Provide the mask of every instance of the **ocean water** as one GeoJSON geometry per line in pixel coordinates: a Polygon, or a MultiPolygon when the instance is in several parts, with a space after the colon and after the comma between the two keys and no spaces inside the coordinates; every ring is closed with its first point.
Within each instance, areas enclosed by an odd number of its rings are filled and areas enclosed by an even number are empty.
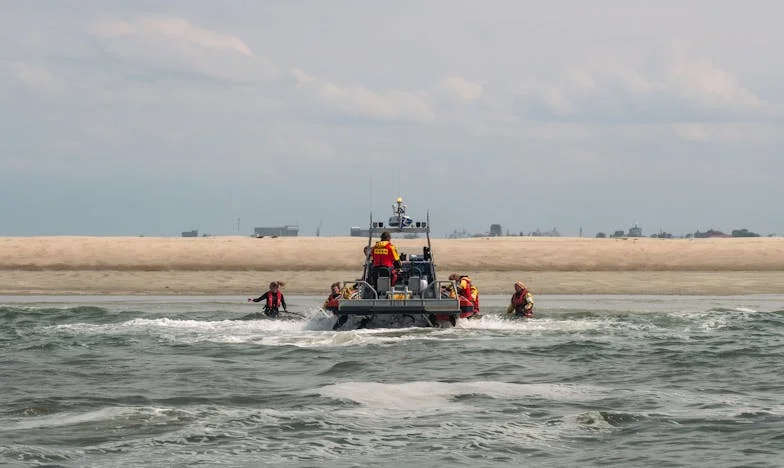
{"type": "Polygon", "coordinates": [[[508,296],[482,296],[484,318],[451,329],[331,330],[334,320],[318,311],[322,297],[286,297],[296,319],[273,321],[247,316],[259,308],[239,297],[0,297],[0,465],[65,467],[230,466],[423,466],[641,466],[784,467],[784,296],[538,296],[535,319],[512,322],[501,317],[508,296]]]}

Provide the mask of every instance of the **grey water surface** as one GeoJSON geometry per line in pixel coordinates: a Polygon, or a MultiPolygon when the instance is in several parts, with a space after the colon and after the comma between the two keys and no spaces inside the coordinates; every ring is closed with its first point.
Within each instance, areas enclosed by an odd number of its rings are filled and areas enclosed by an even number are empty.
{"type": "Polygon", "coordinates": [[[0,296],[0,466],[420,466],[424,467],[481,466],[739,466],[781,467],[784,450],[784,296],[537,296],[536,318],[516,321],[502,317],[508,296],[482,296],[483,319],[461,323],[455,329],[330,330],[335,320],[318,310],[322,297],[286,297],[295,316],[290,320],[270,321],[253,314],[259,309],[242,297],[86,297],[0,296]]]}

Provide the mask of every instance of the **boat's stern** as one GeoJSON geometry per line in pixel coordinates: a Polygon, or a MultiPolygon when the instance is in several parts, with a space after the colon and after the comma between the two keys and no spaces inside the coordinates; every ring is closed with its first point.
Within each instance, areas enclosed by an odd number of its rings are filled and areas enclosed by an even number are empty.
{"type": "MultiPolygon", "coordinates": [[[[398,317],[410,317],[417,323],[423,322],[430,326],[437,326],[441,323],[449,323],[454,324],[457,319],[466,316],[466,310],[458,298],[443,296],[440,292],[443,282],[435,281],[416,291],[412,291],[406,286],[391,289],[380,293],[367,282],[361,281],[359,285],[359,293],[353,298],[343,298],[339,300],[337,316],[358,316],[372,320],[378,317],[394,318],[398,317]]],[[[407,322],[412,320],[403,320],[407,322]]]]}

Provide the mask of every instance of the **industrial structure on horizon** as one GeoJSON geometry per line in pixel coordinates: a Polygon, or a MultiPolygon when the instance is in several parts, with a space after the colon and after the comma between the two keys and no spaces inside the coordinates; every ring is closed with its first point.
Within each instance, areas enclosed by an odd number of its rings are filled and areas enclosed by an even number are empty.
{"type": "Polygon", "coordinates": [[[286,237],[294,237],[298,236],[299,230],[299,225],[285,225],[281,227],[254,227],[254,236],[257,237],[273,236],[286,237]]]}
{"type": "Polygon", "coordinates": [[[357,226],[354,226],[350,227],[350,236],[355,237],[368,237],[369,235],[369,229],[367,228],[362,228],[357,226]]]}

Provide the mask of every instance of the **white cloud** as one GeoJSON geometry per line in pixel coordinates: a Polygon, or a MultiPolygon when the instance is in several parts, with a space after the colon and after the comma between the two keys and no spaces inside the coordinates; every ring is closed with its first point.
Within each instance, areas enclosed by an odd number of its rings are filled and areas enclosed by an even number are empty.
{"type": "Polygon", "coordinates": [[[362,86],[342,86],[314,77],[299,69],[295,69],[291,72],[298,82],[297,89],[309,93],[321,103],[335,109],[357,117],[366,117],[374,119],[425,122],[433,121],[435,116],[426,99],[428,94],[421,92],[412,92],[392,89],[381,92],[374,91],[362,86]]]}
{"type": "Polygon", "coordinates": [[[781,129],[775,125],[754,123],[750,124],[692,123],[684,123],[670,126],[672,133],[681,139],[694,142],[713,142],[729,144],[733,143],[752,142],[769,142],[781,139],[781,129]]]}
{"type": "Polygon", "coordinates": [[[170,74],[193,73],[206,77],[242,84],[250,84],[278,78],[278,71],[274,64],[265,57],[254,54],[248,45],[237,36],[196,26],[181,18],[162,16],[143,16],[128,20],[104,16],[94,20],[87,28],[87,33],[98,39],[110,54],[124,61],[119,69],[145,73],[151,70],[161,76],[164,71],[170,74]]]}
{"type": "Polygon", "coordinates": [[[137,29],[129,22],[116,18],[108,16],[102,16],[94,19],[87,27],[87,31],[90,35],[107,38],[112,38],[137,34],[137,29]]]}
{"type": "Polygon", "coordinates": [[[165,16],[150,16],[127,21],[110,17],[100,17],[93,21],[87,28],[88,32],[93,35],[106,38],[113,38],[132,35],[158,35],[182,40],[199,46],[208,49],[233,51],[242,55],[250,56],[254,55],[246,43],[234,35],[221,33],[192,25],[185,19],[165,16]]]}
{"type": "Polygon", "coordinates": [[[685,123],[687,124],[677,124],[673,126],[673,133],[684,140],[703,142],[709,141],[712,139],[705,125],[699,124],[685,123]]]}
{"type": "Polygon", "coordinates": [[[727,71],[720,68],[707,59],[692,60],[681,58],[672,63],[669,72],[668,78],[663,87],[683,94],[686,98],[691,98],[703,105],[720,108],[753,109],[764,109],[768,104],[753,93],[740,85],[737,79],[727,71]]]}
{"type": "Polygon", "coordinates": [[[26,86],[41,91],[58,91],[61,87],[61,83],[48,68],[42,66],[34,65],[22,62],[10,62],[6,65],[15,78],[26,86]]]}
{"type": "Polygon", "coordinates": [[[473,101],[482,97],[484,89],[482,84],[469,81],[462,77],[458,76],[450,76],[444,78],[439,82],[438,89],[446,92],[452,95],[461,101],[473,101]]]}
{"type": "Polygon", "coordinates": [[[575,110],[572,103],[566,93],[568,91],[556,85],[543,82],[535,77],[530,77],[526,79],[513,90],[513,94],[522,98],[526,101],[527,107],[534,108],[541,106],[549,112],[556,116],[568,116],[574,114],[575,110]]]}
{"type": "Polygon", "coordinates": [[[562,119],[598,123],[609,121],[620,123],[644,122],[659,123],[714,121],[744,121],[769,117],[773,111],[771,105],[741,84],[732,74],[706,59],[690,59],[679,57],[662,67],[655,64],[632,65],[613,59],[594,60],[590,65],[568,67],[560,77],[546,79],[535,77],[526,78],[513,91],[518,103],[518,112],[534,120],[562,119]]]}
{"type": "Polygon", "coordinates": [[[136,16],[129,20],[104,16],[96,19],[88,28],[90,34],[104,41],[109,51],[120,58],[177,74],[186,71],[239,84],[263,85],[290,108],[333,112],[355,118],[423,123],[434,122],[461,126],[483,134],[489,127],[485,122],[505,119],[504,115],[520,115],[525,120],[609,123],[688,123],[721,120],[741,120],[755,118],[770,110],[767,103],[751,91],[741,86],[736,78],[708,60],[690,60],[682,54],[668,63],[626,62],[611,54],[588,54],[582,62],[566,67],[556,76],[524,74],[519,77],[520,84],[510,92],[452,74],[435,81],[434,85],[425,83],[406,89],[390,86],[380,89],[354,83],[338,83],[295,66],[287,73],[278,72],[283,68],[261,55],[254,53],[245,41],[236,35],[195,25],[184,19],[170,16],[136,16]]]}
{"type": "MultiPolygon", "coordinates": [[[[88,26],[88,33],[104,41],[109,51],[123,60],[136,62],[158,70],[189,71],[216,78],[226,79],[239,84],[264,84],[269,87],[274,79],[280,98],[295,104],[290,98],[318,103],[322,108],[353,117],[386,120],[425,122],[434,121],[435,115],[427,101],[428,93],[392,89],[377,91],[361,85],[340,85],[295,68],[286,75],[278,73],[278,67],[265,57],[253,53],[248,45],[236,36],[196,26],[181,18],[155,16],[123,20],[111,17],[100,17],[88,26]]],[[[261,88],[258,93],[265,94],[261,88]]]]}

